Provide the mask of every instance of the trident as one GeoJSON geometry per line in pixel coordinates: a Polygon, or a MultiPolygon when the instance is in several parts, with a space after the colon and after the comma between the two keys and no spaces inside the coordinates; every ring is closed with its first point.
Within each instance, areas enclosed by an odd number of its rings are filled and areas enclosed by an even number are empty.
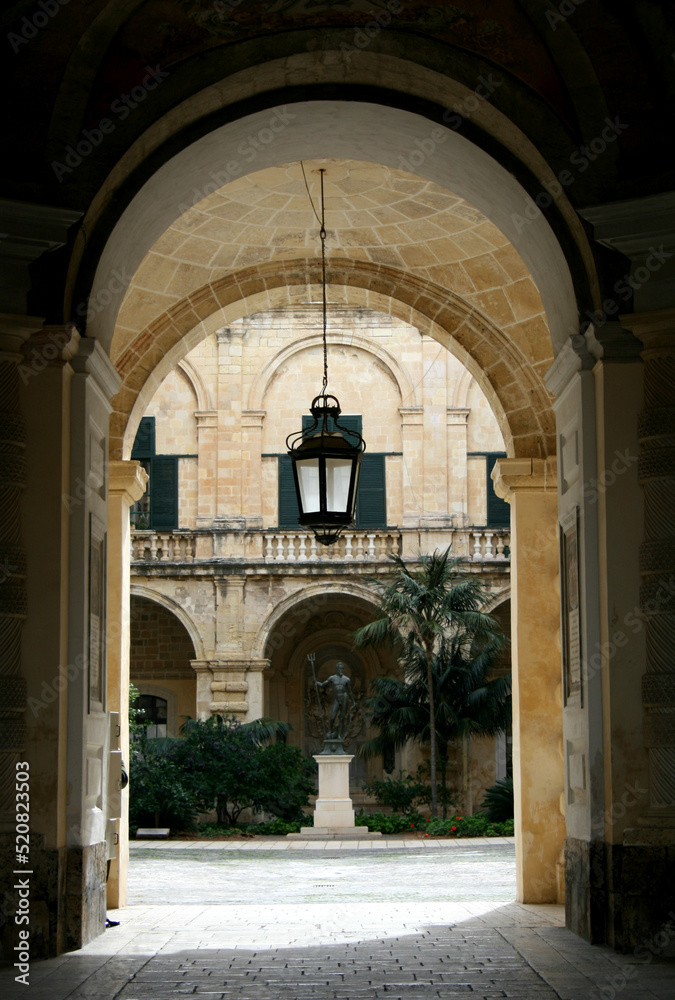
{"type": "Polygon", "coordinates": [[[316,677],[315,668],[315,653],[307,654],[307,658],[311,666],[316,696],[321,720],[324,739],[326,735],[326,728],[323,708],[319,692],[319,685],[316,677]]]}

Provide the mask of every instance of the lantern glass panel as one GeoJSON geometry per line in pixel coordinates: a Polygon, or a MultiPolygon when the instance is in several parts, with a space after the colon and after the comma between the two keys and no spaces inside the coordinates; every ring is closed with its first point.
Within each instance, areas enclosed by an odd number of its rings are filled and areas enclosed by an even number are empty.
{"type": "Polygon", "coordinates": [[[352,460],[326,458],[326,510],[332,512],[340,511],[347,512],[348,508],[349,490],[352,467],[352,460]]]}
{"type": "Polygon", "coordinates": [[[301,498],[302,513],[314,513],[320,511],[319,466],[318,458],[295,461],[301,498]]]}

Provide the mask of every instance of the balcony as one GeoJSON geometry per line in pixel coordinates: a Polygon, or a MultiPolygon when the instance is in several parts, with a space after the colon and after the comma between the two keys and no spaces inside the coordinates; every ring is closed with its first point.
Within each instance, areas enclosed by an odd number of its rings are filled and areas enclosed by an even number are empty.
{"type": "Polygon", "coordinates": [[[203,564],[233,561],[266,566],[280,565],[343,564],[386,564],[392,554],[413,560],[419,552],[451,547],[451,554],[470,563],[506,568],[510,562],[510,530],[477,527],[440,529],[433,528],[361,530],[344,533],[333,546],[321,546],[312,535],[302,531],[272,529],[235,531],[209,528],[175,530],[166,532],[131,529],[131,561],[137,572],[143,564],[203,564]]]}

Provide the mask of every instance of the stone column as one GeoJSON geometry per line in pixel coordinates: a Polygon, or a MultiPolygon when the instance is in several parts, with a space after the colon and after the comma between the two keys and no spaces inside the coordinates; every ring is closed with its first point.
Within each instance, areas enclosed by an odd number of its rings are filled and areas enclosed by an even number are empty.
{"type": "Polygon", "coordinates": [[[463,527],[468,519],[467,451],[467,442],[468,420],[470,409],[457,407],[448,407],[446,416],[447,428],[447,473],[448,513],[464,515],[457,518],[457,527],[463,527]]]}
{"type": "Polygon", "coordinates": [[[559,901],[560,865],[565,840],[562,741],[562,701],[560,663],[560,637],[556,459],[518,459],[499,459],[493,472],[496,493],[511,504],[511,555],[513,758],[518,902],[547,903],[559,901]]]}
{"type": "Polygon", "coordinates": [[[196,675],[196,717],[201,720],[205,720],[210,716],[211,712],[210,708],[213,697],[211,687],[213,679],[213,675],[212,668],[215,661],[207,660],[191,660],[190,663],[196,675]]]}
{"type": "Polygon", "coordinates": [[[247,528],[262,528],[262,466],[263,422],[266,414],[266,410],[243,410],[242,415],[242,455],[241,474],[243,487],[242,512],[247,528]]]}
{"type": "Polygon", "coordinates": [[[264,705],[264,671],[269,668],[271,660],[267,659],[249,659],[247,663],[246,670],[248,710],[246,721],[256,720],[265,716],[264,705]]]}
{"type": "Polygon", "coordinates": [[[423,426],[424,412],[421,406],[399,407],[401,419],[401,433],[403,457],[402,467],[403,527],[419,528],[423,505],[424,447],[423,426]]]}
{"type": "Polygon", "coordinates": [[[218,467],[217,456],[218,412],[214,410],[195,411],[197,427],[198,469],[198,485],[197,516],[196,521],[197,527],[212,526],[217,508],[217,483],[218,467]]]}
{"type": "Polygon", "coordinates": [[[663,888],[675,884],[675,659],[673,653],[675,646],[675,308],[625,316],[621,322],[632,330],[643,344],[644,378],[644,407],[639,417],[639,477],[644,493],[644,536],[639,552],[640,586],[640,612],[645,628],[646,653],[642,689],[644,744],[648,758],[648,796],[642,796],[638,824],[624,832],[624,871],[632,862],[633,882],[625,877],[620,901],[625,939],[638,941],[655,932],[669,919],[674,895],[663,888]]]}
{"type": "Polygon", "coordinates": [[[237,531],[245,527],[242,511],[242,494],[244,488],[241,475],[242,430],[241,425],[242,393],[243,325],[238,325],[233,328],[227,327],[217,331],[218,357],[218,401],[219,423],[218,454],[218,503],[216,515],[220,527],[237,531]]]}
{"type": "Polygon", "coordinates": [[[249,716],[249,705],[247,695],[249,684],[247,679],[248,661],[243,660],[215,660],[211,662],[212,678],[211,684],[212,700],[209,705],[210,714],[219,714],[225,716],[234,716],[244,722],[249,716]]]}
{"type": "MultiPolygon", "coordinates": [[[[109,467],[108,498],[108,592],[107,597],[108,619],[107,642],[108,678],[108,711],[118,712],[120,720],[120,747],[125,765],[129,769],[129,695],[130,673],[129,650],[130,626],[130,548],[131,544],[130,507],[143,496],[148,476],[137,461],[111,461],[109,467]]],[[[112,860],[107,885],[107,904],[110,909],[126,906],[126,893],[129,851],[128,788],[122,792],[122,816],[117,822],[117,856],[112,860]]]]}

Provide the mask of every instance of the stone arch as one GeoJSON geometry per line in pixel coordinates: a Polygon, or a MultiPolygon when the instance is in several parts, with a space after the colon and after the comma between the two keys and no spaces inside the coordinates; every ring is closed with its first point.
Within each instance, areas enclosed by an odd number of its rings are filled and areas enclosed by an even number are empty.
{"type": "Polygon", "coordinates": [[[179,620],[186,630],[192,642],[196,659],[205,659],[204,645],[197,627],[195,623],[189,615],[177,602],[145,585],[132,583],[130,590],[131,596],[141,597],[160,605],[170,612],[179,620]]]}
{"type": "Polygon", "coordinates": [[[467,369],[462,375],[458,381],[455,389],[454,406],[458,408],[468,408],[468,397],[472,382],[472,377],[471,372],[467,369]]]}
{"type": "MultiPolygon", "coordinates": [[[[373,348],[373,342],[361,335],[354,333],[327,334],[327,345],[346,344],[360,349],[376,358],[386,369],[397,385],[401,400],[410,399],[409,405],[415,405],[415,387],[409,375],[391,352],[381,347],[375,352],[373,348]]],[[[322,344],[322,337],[316,334],[312,334],[287,346],[277,353],[259,373],[250,389],[248,409],[261,409],[268,386],[277,370],[294,355],[309,348],[322,344]]]]}
{"type": "MultiPolygon", "coordinates": [[[[437,285],[382,265],[341,260],[331,262],[327,272],[330,289],[351,304],[364,305],[408,321],[443,344],[468,368],[484,392],[498,420],[509,454],[519,457],[543,457],[555,453],[554,419],[550,396],[537,369],[497,326],[460,298],[437,285]]],[[[320,284],[320,261],[291,261],[250,268],[201,288],[158,317],[132,342],[115,362],[124,384],[113,402],[110,443],[112,457],[129,457],[137,424],[155,390],[174,365],[208,334],[242,316],[298,301],[298,286],[304,287],[307,301],[315,301],[320,284]]]]}
{"type": "Polygon", "coordinates": [[[310,585],[289,596],[277,604],[260,626],[253,643],[251,655],[253,659],[265,659],[267,646],[274,629],[286,615],[302,605],[309,604],[312,609],[320,609],[327,600],[343,597],[356,598],[371,606],[376,607],[371,590],[364,584],[354,581],[339,581],[328,589],[326,582],[310,585]]]}
{"type": "Polygon", "coordinates": [[[209,410],[213,408],[210,392],[201,373],[196,366],[191,363],[187,358],[183,358],[177,366],[190,383],[196,398],[199,411],[209,410]]]}
{"type": "MultiPolygon", "coordinates": [[[[102,251],[88,297],[94,301],[111,283],[110,275],[124,267],[135,269],[150,246],[183,211],[234,177],[222,168],[230,153],[267,124],[271,113],[283,113],[288,120],[271,145],[255,152],[255,169],[309,157],[349,157],[362,160],[365,149],[371,161],[398,166],[404,152],[416,155],[429,146],[429,133],[436,126],[443,134],[443,148],[437,156],[435,148],[412,165],[414,171],[469,200],[500,228],[526,261],[543,299],[557,351],[578,326],[573,278],[565,256],[567,252],[584,299],[600,300],[594,262],[585,231],[555,173],[533,141],[489,100],[479,100],[469,87],[416,63],[375,52],[354,54],[363,80],[360,99],[297,101],[296,92],[286,92],[291,64],[297,80],[307,88],[344,85],[357,67],[336,52],[319,60],[307,52],[265,63],[265,93],[261,93],[260,70],[244,70],[193,95],[153,124],[119,161],[91,205],[83,224],[89,233],[104,219],[116,191],[140,169],[144,158],[154,153],[163,164],[140,188],[115,223],[109,238],[96,234],[102,251]],[[223,110],[254,95],[267,109],[239,118],[208,132],[204,119],[212,115],[222,121],[223,110]],[[439,124],[449,109],[458,108],[477,126],[473,143],[451,128],[439,124]],[[187,143],[186,123],[190,121],[200,137],[169,158],[168,149],[187,143]],[[552,209],[549,222],[532,198],[541,195],[552,209]],[[493,156],[477,144],[483,134],[489,139],[493,156]],[[518,172],[534,193],[530,194],[514,174],[518,172]],[[406,105],[424,109],[424,114],[405,110],[406,105]],[[561,230],[559,241],[551,224],[561,230]]],[[[108,350],[124,289],[114,289],[110,307],[93,317],[90,331],[108,350]]],[[[69,281],[74,284],[84,248],[80,246],[73,257],[69,281]]],[[[246,172],[238,162],[235,178],[246,172]]],[[[560,127],[552,118],[550,128],[560,127]]]]}

